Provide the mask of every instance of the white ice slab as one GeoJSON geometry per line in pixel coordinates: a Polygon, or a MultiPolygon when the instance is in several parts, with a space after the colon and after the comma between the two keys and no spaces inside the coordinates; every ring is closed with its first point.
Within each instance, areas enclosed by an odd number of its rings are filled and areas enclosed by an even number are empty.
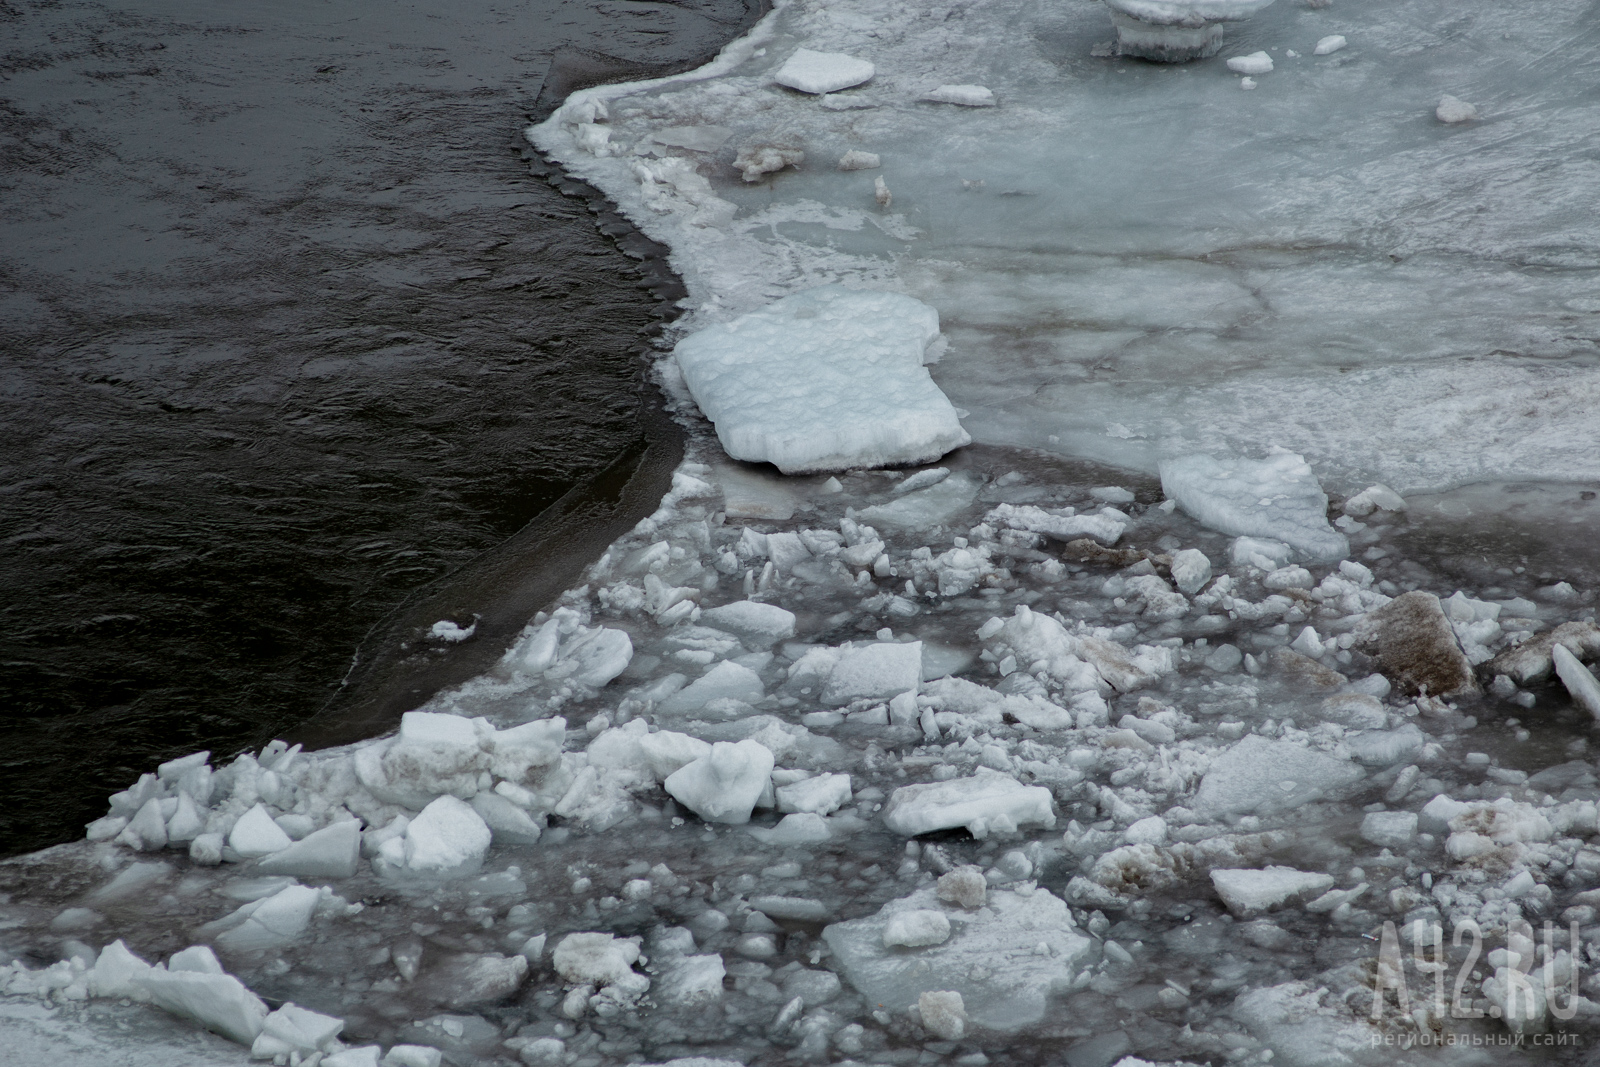
{"type": "Polygon", "coordinates": [[[1160,466],[1163,491],[1189,514],[1208,526],[1223,533],[1273,539],[1289,544],[1308,561],[1332,561],[1349,555],[1349,540],[1333,530],[1326,517],[1328,501],[1308,463],[1299,455],[1281,451],[1259,460],[1233,456],[1192,455],[1163,461],[1160,466]]]}
{"type": "Polygon", "coordinates": [[[1214,815],[1228,815],[1289,810],[1314,799],[1336,794],[1362,777],[1362,772],[1350,763],[1292,742],[1268,740],[1253,734],[1242,739],[1214,760],[1202,779],[1194,804],[1195,810],[1214,815]]]}
{"type": "Polygon", "coordinates": [[[980,840],[991,832],[1013,832],[1017,829],[1035,827],[1052,828],[1055,822],[1051,793],[1047,788],[1027,786],[1004,774],[982,773],[975,776],[900,787],[895,790],[883,812],[884,821],[891,830],[909,836],[964,826],[980,840]]]}
{"type": "Polygon", "coordinates": [[[929,462],[970,441],[953,408],[922,365],[925,350],[939,334],[938,312],[924,303],[902,295],[825,286],[789,297],[726,323],[704,329],[680,341],[674,352],[691,394],[714,425],[723,447],[733,458],[773,464],[790,474],[929,462]]]}
{"type": "Polygon", "coordinates": [[[774,75],[774,80],[782,85],[812,94],[823,94],[859,85],[871,79],[875,72],[873,63],[840,53],[824,53],[801,47],[795,51],[774,75]]]}

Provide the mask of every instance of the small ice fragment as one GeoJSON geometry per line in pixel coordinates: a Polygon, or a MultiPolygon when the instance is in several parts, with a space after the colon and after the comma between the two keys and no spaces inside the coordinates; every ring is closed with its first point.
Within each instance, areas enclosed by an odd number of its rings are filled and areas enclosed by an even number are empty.
{"type": "Polygon", "coordinates": [[[874,194],[876,203],[882,208],[888,210],[892,205],[892,194],[888,188],[883,177],[879,175],[874,178],[874,194]]]}
{"type": "Polygon", "coordinates": [[[1368,516],[1379,510],[1393,511],[1397,512],[1406,510],[1407,506],[1403,497],[1382,484],[1375,484],[1347,499],[1342,508],[1346,515],[1361,518],[1368,516]]]}
{"type": "Polygon", "coordinates": [[[745,600],[731,603],[704,611],[700,618],[700,624],[731,633],[749,642],[755,641],[768,645],[795,637],[796,615],[778,606],[745,600]]]}
{"type": "Polygon", "coordinates": [[[881,159],[878,154],[859,150],[849,150],[842,155],[837,163],[840,171],[852,171],[878,168],[881,164],[881,159]]]}
{"type": "Polygon", "coordinates": [[[1173,554],[1170,570],[1174,583],[1180,592],[1191,595],[1199,591],[1210,578],[1212,571],[1210,560],[1204,553],[1196,549],[1185,549],[1173,554]]]}
{"type": "Polygon", "coordinates": [[[851,780],[848,774],[825,773],[780,787],[776,791],[777,808],[780,812],[825,815],[837,810],[851,799],[851,780]]]}
{"type": "Polygon", "coordinates": [[[981,870],[975,865],[966,865],[950,871],[939,878],[936,887],[938,899],[956,904],[969,909],[981,908],[985,904],[988,884],[981,870]]]}
{"type": "Polygon", "coordinates": [[[1241,79],[1238,86],[1242,90],[1252,90],[1257,87],[1257,83],[1254,78],[1248,76],[1241,79]]]}
{"type": "Polygon", "coordinates": [[[1233,72],[1248,75],[1257,75],[1271,72],[1274,68],[1273,62],[1269,54],[1263,50],[1248,55],[1229,58],[1226,62],[1227,67],[1233,72]]]}
{"type": "Polygon", "coordinates": [[[755,182],[765,175],[790,166],[799,166],[805,159],[804,149],[790,145],[754,144],[745,146],[740,149],[733,164],[746,182],[755,182]]]}
{"type": "Polygon", "coordinates": [[[1439,122],[1449,124],[1456,124],[1475,120],[1479,117],[1476,108],[1472,105],[1448,94],[1441,97],[1435,111],[1435,115],[1439,122]]]}
{"type": "Polygon", "coordinates": [[[843,648],[829,676],[820,700],[825,706],[839,707],[859,699],[886,700],[917,689],[921,678],[922,642],[899,643],[890,641],[843,648]]]}
{"type": "Polygon", "coordinates": [[[911,475],[895,485],[890,494],[896,496],[926,488],[939,483],[949,476],[949,470],[946,466],[920,471],[911,475]]]}
{"type": "Polygon", "coordinates": [[[1366,813],[1360,828],[1361,837],[1369,842],[1383,848],[1402,849],[1411,845],[1417,835],[1418,815],[1414,812],[1392,811],[1366,813]]]}
{"type": "Polygon", "coordinates": [[[1319,39],[1314,48],[1313,54],[1318,56],[1331,54],[1347,47],[1347,39],[1342,35],[1335,34],[1325,36],[1319,39]]]}
{"type": "Polygon", "coordinates": [[[1328,501],[1308,463],[1299,455],[1278,450],[1259,460],[1233,456],[1190,455],[1162,461],[1159,465],[1163,491],[1202,524],[1229,535],[1276,539],[1293,547],[1309,562],[1331,562],[1349,555],[1349,541],[1330,527],[1326,514],[1328,501]]]}
{"type": "Polygon", "coordinates": [[[1124,831],[1124,840],[1130,844],[1163,845],[1166,841],[1169,829],[1167,822],[1160,816],[1152,815],[1136,821],[1124,831]]]}
{"type": "Polygon", "coordinates": [[[871,79],[875,72],[873,63],[841,53],[824,53],[805,48],[796,49],[774,75],[774,81],[781,85],[811,94],[825,94],[859,85],[871,79]]]}
{"type": "Polygon", "coordinates": [[[748,828],[749,833],[764,843],[778,847],[801,846],[823,842],[831,839],[833,835],[826,819],[819,814],[802,812],[787,815],[772,828],[752,827],[748,828]]]}
{"type": "Polygon", "coordinates": [[[440,1067],[442,1060],[442,1053],[440,1049],[421,1045],[402,1044],[393,1046],[381,1061],[381,1067],[440,1067]]]}
{"type": "Polygon", "coordinates": [[[449,620],[439,620],[433,624],[430,633],[433,638],[450,643],[458,643],[464,641],[473,636],[476,630],[477,624],[476,620],[470,625],[464,628],[449,620]]]}
{"type": "Polygon", "coordinates": [[[928,1032],[941,1040],[950,1041],[960,1040],[964,1036],[967,1017],[961,993],[954,991],[929,991],[919,994],[918,1011],[928,1032]]]}
{"type": "Polygon", "coordinates": [[[995,107],[997,103],[993,91],[984,86],[969,84],[948,84],[942,85],[925,95],[922,99],[927,102],[946,103],[969,107],[995,107]]]}
{"type": "Polygon", "coordinates": [[[252,1046],[251,1055],[253,1059],[272,1059],[276,1057],[296,1055],[304,1057],[320,1051],[328,1051],[345,1025],[343,1020],[313,1012],[290,1003],[286,1003],[267,1017],[261,1031],[252,1046]]]}
{"type": "Polygon", "coordinates": [[[1108,504],[1119,505],[1133,503],[1136,498],[1134,493],[1123,487],[1117,486],[1093,487],[1089,493],[1094,498],[1108,504]]]}

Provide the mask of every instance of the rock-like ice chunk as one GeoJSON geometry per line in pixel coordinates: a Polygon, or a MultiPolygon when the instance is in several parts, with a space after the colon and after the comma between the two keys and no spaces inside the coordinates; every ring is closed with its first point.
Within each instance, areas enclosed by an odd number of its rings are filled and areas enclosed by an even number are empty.
{"type": "Polygon", "coordinates": [[[842,706],[858,699],[889,699],[905,692],[915,691],[920,683],[922,642],[879,642],[860,646],[843,648],[826,684],[821,701],[828,706],[842,706]]]}
{"type": "Polygon", "coordinates": [[[892,831],[908,836],[965,826],[974,837],[982,839],[992,832],[1010,832],[1027,827],[1052,828],[1055,823],[1051,792],[1043,787],[1025,786],[1007,775],[995,773],[981,773],[976,776],[900,787],[895,790],[883,812],[884,821],[892,831]]]}
{"type": "Polygon", "coordinates": [[[269,855],[287,848],[294,843],[289,837],[274,821],[263,805],[258,803],[238,819],[228,837],[228,846],[242,858],[253,859],[269,855]]]}
{"type": "Polygon", "coordinates": [[[102,949],[90,973],[89,988],[92,995],[109,998],[122,998],[144,999],[147,995],[140,982],[151,972],[151,966],[128,949],[122,940],[118,939],[102,949]]]}
{"type": "Polygon", "coordinates": [[[923,366],[924,351],[940,335],[936,310],[909,296],[828,286],[796,294],[726,323],[705,328],[679,342],[674,353],[693,397],[714,425],[723,448],[736,459],[772,463],[787,474],[929,462],[970,441],[953,407],[923,366]]]}
{"type": "Polygon", "coordinates": [[[1235,915],[1246,915],[1271,909],[1297,898],[1308,898],[1332,886],[1335,880],[1332,876],[1324,873],[1303,872],[1284,866],[1270,866],[1260,870],[1236,869],[1215,869],[1211,871],[1212,881],[1223,901],[1235,915]]]}
{"type": "Polygon", "coordinates": [[[841,171],[851,171],[869,169],[875,169],[881,166],[881,159],[878,154],[853,149],[844,153],[839,159],[838,166],[841,171]]]}
{"type": "Polygon", "coordinates": [[[942,905],[933,886],[887,904],[875,915],[828,926],[822,934],[846,980],[872,1002],[892,1012],[908,1010],[924,992],[951,991],[961,994],[968,1015],[977,1025],[1010,1031],[1042,1019],[1053,990],[1067,984],[1092,949],[1091,941],[1077,930],[1065,902],[1042,888],[1029,894],[1000,890],[990,893],[987,909],[972,913],[942,905]],[[905,912],[942,911],[951,925],[951,937],[941,944],[915,949],[885,946],[884,933],[890,922],[905,912]]]}
{"type": "Polygon", "coordinates": [[[1345,48],[1348,43],[1345,36],[1335,34],[1325,36],[1319,39],[1314,47],[1313,54],[1318,56],[1331,54],[1345,48]]]}
{"type": "Polygon", "coordinates": [[[1459,645],[1453,628],[1437,596],[1420,590],[1403,594],[1368,614],[1356,632],[1357,641],[1372,648],[1385,675],[1408,692],[1415,693],[1424,689],[1431,695],[1445,697],[1476,693],[1478,689],[1472,666],[1459,645]]]}
{"type": "Polygon", "coordinates": [[[1335,792],[1359,780],[1362,771],[1347,762],[1291,742],[1274,741],[1252,734],[1239,741],[1214,760],[1202,779],[1194,804],[1195,810],[1214,815],[1244,814],[1256,811],[1283,811],[1335,792]]]}
{"type": "Polygon", "coordinates": [[[1455,124],[1476,120],[1479,116],[1475,106],[1450,95],[1446,94],[1440,98],[1435,111],[1436,118],[1442,123],[1455,124]]]}
{"type": "Polygon", "coordinates": [[[1400,811],[1379,811],[1366,814],[1360,828],[1361,836],[1366,840],[1383,848],[1398,849],[1408,847],[1415,839],[1419,820],[1417,813],[1400,811]]]}
{"type": "Polygon", "coordinates": [[[482,817],[468,804],[453,796],[446,795],[435,799],[406,827],[404,839],[404,861],[407,868],[417,871],[440,872],[466,871],[474,869],[481,863],[491,843],[492,833],[482,817]]]}
{"type": "Polygon", "coordinates": [[[1259,51],[1247,55],[1232,57],[1226,61],[1227,68],[1236,73],[1248,75],[1257,75],[1269,73],[1274,69],[1274,64],[1269,54],[1264,51],[1259,51]]]}
{"type": "Polygon", "coordinates": [[[950,922],[942,910],[911,910],[897,913],[890,918],[883,930],[882,939],[885,947],[906,947],[917,948],[940,944],[949,939],[951,931],[950,922]]]}
{"type": "Polygon", "coordinates": [[[799,47],[773,76],[778,84],[812,94],[823,94],[859,85],[871,79],[875,72],[873,63],[840,53],[825,53],[799,47]]]}
{"type": "Polygon", "coordinates": [[[347,878],[355,875],[360,853],[360,825],[355,819],[344,819],[314,832],[297,842],[262,859],[255,868],[262,874],[310,878],[347,878]]]}
{"type": "Polygon", "coordinates": [[[832,833],[825,818],[815,813],[795,813],[787,815],[772,828],[750,827],[748,833],[765,843],[779,847],[814,844],[831,839],[832,833]]]}
{"type": "Polygon", "coordinates": [[[611,934],[602,932],[580,932],[567,935],[552,952],[552,964],[559,975],[568,982],[579,983],[611,984],[631,973],[633,964],[640,958],[640,943],[638,938],[618,938],[611,934]]]}
{"type": "Polygon", "coordinates": [[[708,821],[735,824],[747,823],[757,801],[769,785],[774,762],[771,751],[756,741],[747,739],[736,743],[715,742],[709,753],[672,773],[663,783],[666,791],[680,803],[708,821]]]}
{"type": "Polygon", "coordinates": [[[1191,595],[1199,591],[1211,577],[1212,569],[1209,558],[1198,549],[1184,549],[1174,554],[1170,568],[1174,583],[1180,592],[1191,595]]]}
{"type": "Polygon", "coordinates": [[[942,1040],[953,1041],[961,1039],[964,1035],[967,1016],[962,995],[954,991],[927,991],[920,994],[918,1001],[918,1013],[930,1034],[942,1040]]]}
{"type": "Polygon", "coordinates": [[[924,95],[922,99],[927,102],[946,103],[970,107],[995,107],[997,103],[993,91],[984,86],[969,84],[945,84],[924,95]]]}
{"type": "Polygon", "coordinates": [[[644,735],[639,740],[639,747],[651,771],[657,779],[664,780],[682,767],[709,754],[712,746],[707,742],[683,733],[662,730],[655,733],[644,735]]]}
{"type": "Polygon", "coordinates": [[[1262,460],[1192,455],[1160,462],[1162,489],[1196,520],[1223,533],[1275,539],[1288,544],[1310,562],[1334,561],[1349,555],[1348,539],[1334,531],[1327,521],[1327,499],[1308,464],[1299,455],[1281,451],[1262,460]]]}
{"type": "Polygon", "coordinates": [[[731,633],[741,638],[769,646],[775,642],[792,638],[795,634],[796,618],[793,613],[775,605],[746,600],[732,603],[704,611],[700,618],[701,624],[731,633]]]}

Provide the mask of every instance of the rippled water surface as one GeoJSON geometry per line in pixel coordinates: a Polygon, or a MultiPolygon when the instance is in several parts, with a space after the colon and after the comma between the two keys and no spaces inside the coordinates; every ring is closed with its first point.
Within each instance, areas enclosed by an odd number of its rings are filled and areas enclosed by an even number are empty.
{"type": "Polygon", "coordinates": [[[0,2],[0,544],[0,850],[20,851],[77,835],[111,790],[155,761],[203,746],[226,752],[292,729],[328,702],[365,637],[380,663],[420,610],[497,622],[495,599],[505,593],[520,626],[527,573],[551,562],[574,568],[578,532],[652,506],[660,488],[628,495],[632,481],[664,479],[676,447],[644,385],[639,349],[675,298],[672,279],[628,243],[597,232],[587,200],[547,183],[516,147],[519,129],[578,83],[696,66],[751,22],[760,5],[729,0],[645,4],[576,0],[388,4],[359,0],[220,6],[183,0],[100,3],[0,2]],[[516,532],[562,497],[560,543],[516,532]],[[413,612],[384,618],[417,591],[427,591],[413,612]],[[462,584],[439,580],[477,559],[462,584]]]}

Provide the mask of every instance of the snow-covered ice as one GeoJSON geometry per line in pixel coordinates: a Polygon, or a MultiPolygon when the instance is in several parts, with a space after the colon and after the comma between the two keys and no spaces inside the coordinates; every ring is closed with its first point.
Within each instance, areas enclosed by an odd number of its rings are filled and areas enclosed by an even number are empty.
{"type": "Polygon", "coordinates": [[[939,336],[938,312],[920,301],[898,294],[828,286],[790,296],[725,324],[710,326],[679,341],[674,355],[694,400],[714,425],[725,450],[736,459],[772,463],[787,474],[927,462],[969,442],[952,405],[933,382],[923,362],[926,350],[939,336]]]}
{"type": "Polygon", "coordinates": [[[801,47],[794,51],[773,76],[778,84],[812,94],[824,94],[860,85],[874,77],[874,65],[870,62],[840,53],[824,53],[801,47]]]}

